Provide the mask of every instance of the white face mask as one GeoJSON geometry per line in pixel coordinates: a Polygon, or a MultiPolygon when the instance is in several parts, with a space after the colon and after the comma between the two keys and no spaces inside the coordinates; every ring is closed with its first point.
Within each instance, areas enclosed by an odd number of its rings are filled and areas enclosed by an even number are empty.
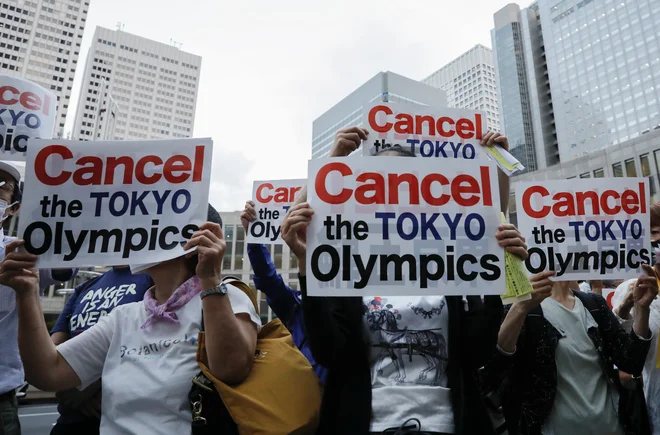
{"type": "Polygon", "coordinates": [[[160,263],[157,262],[155,263],[139,264],[135,265],[131,265],[130,268],[132,274],[137,274],[141,273],[150,268],[160,263]]]}
{"type": "Polygon", "coordinates": [[[0,214],[1,218],[0,219],[0,223],[4,222],[5,219],[11,215],[5,215],[6,211],[18,203],[17,201],[10,204],[9,204],[4,200],[0,200],[0,214]]]}

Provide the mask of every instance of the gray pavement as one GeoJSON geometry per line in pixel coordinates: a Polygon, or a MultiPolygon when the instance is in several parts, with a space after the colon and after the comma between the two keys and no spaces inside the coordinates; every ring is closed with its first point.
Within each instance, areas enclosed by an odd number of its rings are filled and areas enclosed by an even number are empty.
{"type": "Polygon", "coordinates": [[[58,416],[56,404],[43,404],[41,405],[21,405],[19,409],[19,414],[22,431],[22,435],[48,435],[53,425],[56,421],[58,416]]]}

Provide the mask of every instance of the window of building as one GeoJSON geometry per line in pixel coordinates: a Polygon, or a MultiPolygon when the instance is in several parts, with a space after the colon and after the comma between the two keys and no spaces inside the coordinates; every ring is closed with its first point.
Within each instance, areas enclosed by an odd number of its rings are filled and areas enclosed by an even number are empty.
{"type": "Polygon", "coordinates": [[[616,163],[612,165],[613,176],[616,177],[624,177],[621,163],[616,163]]]}
{"type": "Polygon", "coordinates": [[[233,245],[234,231],[234,225],[229,225],[224,228],[224,235],[226,243],[226,250],[225,254],[223,258],[223,270],[231,270],[232,249],[233,245]]]}
{"type": "Polygon", "coordinates": [[[584,173],[580,175],[580,178],[591,178],[591,174],[588,172],[586,173],[584,173]]]}
{"type": "Polygon", "coordinates": [[[648,154],[645,154],[640,156],[640,165],[643,178],[644,177],[649,177],[651,174],[650,162],[649,161],[648,154]]]}
{"type": "Polygon", "coordinates": [[[637,175],[634,159],[629,159],[625,161],[626,175],[628,177],[636,177],[637,175]]]}
{"type": "Polygon", "coordinates": [[[602,169],[597,169],[593,171],[593,177],[596,178],[604,178],[605,174],[604,173],[604,169],[600,168],[602,169]]]}
{"type": "Polygon", "coordinates": [[[245,231],[242,225],[238,225],[236,233],[236,245],[234,257],[234,270],[243,270],[243,264],[244,256],[243,258],[244,250],[245,231]]]}

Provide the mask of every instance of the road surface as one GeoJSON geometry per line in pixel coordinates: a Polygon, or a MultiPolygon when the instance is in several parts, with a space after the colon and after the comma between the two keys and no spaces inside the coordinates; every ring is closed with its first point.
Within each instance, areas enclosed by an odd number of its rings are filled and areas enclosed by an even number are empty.
{"type": "Polygon", "coordinates": [[[56,404],[44,404],[42,405],[22,405],[19,409],[19,414],[22,431],[22,435],[49,435],[50,431],[58,416],[56,404]]]}

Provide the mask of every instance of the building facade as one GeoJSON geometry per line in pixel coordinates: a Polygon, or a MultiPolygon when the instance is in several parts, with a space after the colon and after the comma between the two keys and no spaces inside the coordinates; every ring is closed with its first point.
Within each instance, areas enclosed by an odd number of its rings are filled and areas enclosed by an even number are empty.
{"type": "Polygon", "coordinates": [[[312,158],[319,158],[327,156],[334,141],[335,133],[342,128],[362,125],[363,106],[376,101],[387,102],[401,102],[432,106],[446,107],[446,93],[442,90],[433,87],[391,72],[380,72],[331,108],[313,122],[312,158]]]}
{"type": "Polygon", "coordinates": [[[54,137],[62,137],[70,103],[74,77],[78,61],[90,0],[0,0],[0,73],[18,76],[37,83],[55,94],[58,101],[54,137]]]}
{"type": "Polygon", "coordinates": [[[105,138],[114,140],[181,138],[191,137],[193,132],[201,66],[201,57],[183,51],[173,46],[154,41],[119,30],[111,30],[97,26],[87,58],[73,131],[73,138],[79,140],[92,140],[100,138],[99,134],[110,130],[114,131],[105,138]],[[104,123],[112,122],[107,110],[102,112],[110,94],[118,109],[114,129],[109,129],[104,123]]]}
{"type": "Polygon", "coordinates": [[[495,14],[492,36],[498,79],[502,129],[513,142],[525,145],[526,153],[514,153],[517,157],[536,158],[535,168],[540,169],[583,156],[635,138],[660,126],[660,77],[652,71],[660,65],[660,3],[655,0],[539,0],[522,11],[516,4],[509,4],[495,14]]]}
{"type": "Polygon", "coordinates": [[[656,72],[660,64],[660,4],[657,0],[543,0],[538,3],[551,87],[554,92],[553,96],[560,154],[563,160],[576,158],[591,152],[638,137],[644,132],[660,126],[660,76],[656,72]]]}
{"type": "Polygon", "coordinates": [[[501,128],[510,140],[512,154],[522,162],[527,173],[559,163],[559,154],[554,119],[551,90],[549,85],[542,31],[540,24],[537,4],[521,11],[518,5],[508,4],[494,15],[495,27],[491,32],[495,67],[497,71],[498,100],[500,109],[501,128]]]}
{"type": "Polygon", "coordinates": [[[517,223],[516,214],[515,189],[518,183],[528,181],[537,181],[562,179],[628,177],[645,177],[649,179],[650,193],[652,203],[660,201],[660,130],[655,130],[612,146],[604,150],[597,151],[573,160],[563,161],[555,166],[518,176],[511,179],[511,191],[509,205],[510,218],[513,223],[517,223]]]}
{"type": "Polygon", "coordinates": [[[421,81],[421,82],[440,89],[446,92],[447,102],[448,107],[473,109],[482,111],[487,114],[488,124],[488,129],[492,131],[500,131],[496,76],[493,60],[493,54],[491,49],[479,44],[474,47],[421,81]]]}

